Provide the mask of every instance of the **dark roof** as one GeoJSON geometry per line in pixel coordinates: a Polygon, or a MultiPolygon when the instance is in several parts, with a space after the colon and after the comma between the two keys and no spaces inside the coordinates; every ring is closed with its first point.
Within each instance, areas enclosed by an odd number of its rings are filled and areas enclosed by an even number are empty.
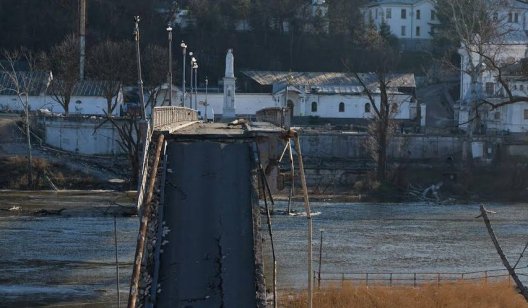
{"type": "MultiPolygon", "coordinates": [[[[73,89],[72,96],[91,96],[104,97],[106,88],[107,90],[109,86],[115,87],[116,92],[118,84],[116,82],[106,81],[83,80],[76,83],[73,89]]],[[[55,80],[52,82],[52,86],[49,90],[50,94],[54,94],[54,85],[59,86],[64,82],[61,80],[55,80]]]]}
{"type": "MultiPolygon", "coordinates": [[[[17,71],[14,76],[10,72],[4,71],[0,71],[0,95],[17,95],[16,82],[19,82],[19,87],[23,92],[27,88],[29,88],[29,96],[38,96],[46,93],[52,95],[54,92],[53,85],[61,84],[64,81],[53,79],[52,74],[48,72],[36,71],[32,72],[22,71],[17,71]]],[[[110,86],[117,88],[118,84],[117,82],[103,81],[85,80],[76,83],[73,90],[72,96],[98,96],[103,97],[106,89],[110,86]]]]}
{"type": "MultiPolygon", "coordinates": [[[[316,89],[323,93],[358,93],[363,91],[361,84],[353,73],[329,72],[292,72],[270,71],[243,71],[242,73],[252,79],[259,84],[263,86],[273,86],[277,90],[281,90],[286,85],[308,86],[316,89]],[[277,85],[283,85],[282,87],[277,85]]],[[[390,74],[389,77],[390,82],[389,85],[392,88],[412,88],[416,87],[414,74],[390,74]]],[[[359,73],[360,78],[364,81],[368,88],[377,88],[378,86],[376,75],[373,73],[359,73]]]]}
{"type": "Polygon", "coordinates": [[[17,92],[23,92],[28,91],[30,96],[37,96],[44,93],[51,79],[51,74],[48,72],[36,71],[32,72],[24,71],[17,71],[13,73],[6,71],[0,71],[0,95],[17,95],[17,92]],[[17,82],[18,84],[18,91],[17,88],[17,82]]]}

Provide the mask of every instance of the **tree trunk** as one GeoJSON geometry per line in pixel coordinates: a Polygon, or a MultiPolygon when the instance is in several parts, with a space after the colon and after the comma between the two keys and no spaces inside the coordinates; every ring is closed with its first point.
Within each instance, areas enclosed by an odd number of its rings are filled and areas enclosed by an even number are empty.
{"type": "Polygon", "coordinates": [[[481,215],[478,217],[482,216],[488,232],[495,247],[500,257],[503,264],[508,271],[509,274],[512,278],[516,284],[520,292],[523,296],[528,303],[528,290],[524,286],[518,277],[516,273],[514,268],[512,268],[509,262],[504,254],[496,237],[492,228],[491,224],[487,215],[487,211],[481,203],[480,208],[481,215]]]}

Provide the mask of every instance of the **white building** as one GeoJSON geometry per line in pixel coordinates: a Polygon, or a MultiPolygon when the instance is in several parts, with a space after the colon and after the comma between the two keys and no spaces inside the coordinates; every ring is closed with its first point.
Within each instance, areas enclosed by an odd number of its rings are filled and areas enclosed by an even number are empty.
{"type": "MultiPolygon", "coordinates": [[[[244,74],[255,83],[264,88],[271,89],[271,95],[274,105],[268,107],[285,107],[291,109],[293,118],[312,117],[333,120],[346,119],[367,120],[372,118],[374,114],[374,109],[363,87],[353,73],[323,72],[281,72],[259,71],[245,71],[244,74]]],[[[395,74],[390,78],[389,87],[389,99],[394,109],[394,118],[400,120],[415,120],[418,116],[418,106],[414,94],[416,85],[413,74],[395,74]]],[[[367,86],[373,93],[377,106],[379,106],[380,98],[378,85],[375,81],[374,74],[360,74],[361,79],[366,81],[367,86]]],[[[424,107],[421,112],[426,112],[424,107]]]]}
{"type": "MultiPolygon", "coordinates": [[[[237,117],[254,118],[258,110],[273,107],[287,108],[291,110],[292,117],[302,122],[302,118],[315,118],[345,122],[353,120],[369,121],[374,115],[374,109],[363,87],[354,74],[350,73],[322,72],[286,72],[264,71],[244,71],[235,80],[234,73],[234,59],[232,50],[229,50],[226,57],[226,65],[223,93],[208,93],[200,92],[193,97],[197,100],[199,113],[204,116],[206,104],[208,118],[214,114],[215,119],[237,117]]],[[[416,86],[413,74],[395,74],[390,76],[389,89],[389,96],[394,112],[394,118],[400,120],[410,120],[425,119],[425,105],[420,108],[415,98],[415,90],[416,86]]],[[[374,74],[359,74],[373,95],[376,101],[376,106],[379,106],[380,98],[379,87],[374,74]]]]}
{"type": "Polygon", "coordinates": [[[402,42],[404,47],[409,46],[417,47],[423,45],[428,45],[432,38],[432,34],[435,30],[435,26],[439,23],[435,9],[435,0],[377,0],[371,2],[363,7],[362,10],[365,24],[375,25],[379,30],[383,23],[387,25],[392,33],[402,42]]]}
{"type": "MultiPolygon", "coordinates": [[[[64,113],[64,109],[52,92],[50,85],[53,79],[51,72],[17,72],[20,82],[28,82],[28,102],[30,110],[47,110],[53,113],[64,113]]],[[[104,115],[108,111],[107,104],[107,100],[104,96],[104,81],[93,81],[85,80],[77,83],[73,90],[69,105],[69,114],[96,115],[104,115]]],[[[0,110],[9,111],[24,111],[24,102],[18,96],[13,83],[9,76],[6,72],[0,72],[0,110]]],[[[111,97],[116,106],[112,112],[113,115],[119,115],[120,110],[123,103],[123,94],[119,88],[117,96],[111,97]]]]}
{"type": "MultiPolygon", "coordinates": [[[[528,29],[528,4],[524,2],[515,0],[508,0],[501,4],[500,9],[493,14],[493,18],[498,21],[496,25],[500,26],[499,33],[505,34],[482,46],[483,53],[491,57],[502,69],[503,78],[508,81],[508,85],[514,96],[528,96],[528,81],[521,73],[521,60],[526,58],[528,53],[528,37],[526,33],[528,29]]],[[[494,104],[501,103],[508,99],[502,86],[497,80],[498,71],[491,68],[484,56],[476,52],[467,53],[470,48],[462,46],[458,51],[461,58],[460,78],[461,82],[460,89],[460,100],[458,106],[455,106],[455,116],[458,120],[459,127],[465,130],[469,127],[471,102],[485,100],[494,104]],[[470,71],[475,75],[472,79],[470,71]]],[[[480,133],[497,131],[514,132],[528,132],[528,102],[519,102],[492,110],[485,104],[478,109],[481,121],[476,128],[480,133]]]]}

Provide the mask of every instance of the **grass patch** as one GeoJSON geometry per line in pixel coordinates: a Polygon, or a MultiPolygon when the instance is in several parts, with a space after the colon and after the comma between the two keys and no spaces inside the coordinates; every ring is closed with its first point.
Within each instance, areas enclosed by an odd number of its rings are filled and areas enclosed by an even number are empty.
{"type": "MultiPolygon", "coordinates": [[[[524,299],[506,280],[504,282],[478,283],[460,282],[425,285],[416,288],[404,286],[398,287],[357,286],[350,283],[339,286],[328,287],[315,292],[313,298],[313,306],[319,308],[360,307],[392,307],[475,307],[485,308],[488,307],[503,308],[528,307],[524,299]]],[[[306,293],[287,295],[280,300],[280,306],[289,308],[306,307],[307,299],[306,293]]]]}
{"type": "Polygon", "coordinates": [[[28,187],[28,163],[27,158],[18,156],[0,157],[0,189],[11,189],[15,190],[32,189],[52,189],[45,177],[47,176],[59,189],[94,189],[105,188],[105,183],[101,183],[92,177],[77,171],[71,170],[63,165],[52,163],[45,159],[39,158],[32,158],[33,187],[28,187]]]}

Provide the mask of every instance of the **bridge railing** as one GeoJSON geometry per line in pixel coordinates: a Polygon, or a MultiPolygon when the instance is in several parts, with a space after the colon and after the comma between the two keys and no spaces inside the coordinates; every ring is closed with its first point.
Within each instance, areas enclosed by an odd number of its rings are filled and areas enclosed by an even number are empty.
{"type": "Polygon", "coordinates": [[[161,106],[159,107],[154,107],[152,118],[153,126],[154,130],[162,127],[168,125],[178,122],[191,121],[198,121],[198,116],[197,111],[186,107],[161,106]]]}

